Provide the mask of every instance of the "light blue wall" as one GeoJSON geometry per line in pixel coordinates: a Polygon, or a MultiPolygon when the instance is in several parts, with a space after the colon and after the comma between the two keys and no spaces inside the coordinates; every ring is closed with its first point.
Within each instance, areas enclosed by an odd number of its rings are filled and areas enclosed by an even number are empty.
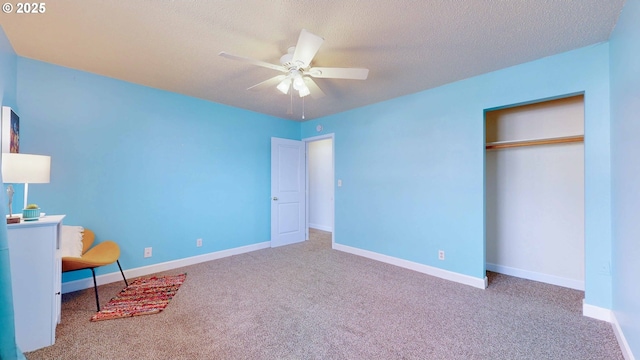
{"type": "Polygon", "coordinates": [[[484,110],[578,93],[585,93],[585,143],[586,303],[610,309],[611,303],[611,276],[600,270],[611,261],[610,168],[609,126],[608,43],[576,50],[468,79],[429,90],[308,122],[302,123],[302,138],[317,136],[316,125],[323,124],[323,133],[335,133],[335,176],[343,181],[343,186],[335,189],[335,242],[480,278],[485,277],[484,199],[484,110]],[[439,249],[446,251],[446,261],[438,261],[437,256],[439,249]]]}
{"type": "MultiPolygon", "coordinates": [[[[9,359],[24,358],[21,353],[16,347],[14,329],[14,319],[9,257],[6,226],[4,221],[0,226],[0,359],[9,359]]],[[[17,57],[2,28],[0,26],[0,105],[15,108],[16,90],[17,78],[16,71],[17,57]]],[[[0,215],[3,219],[7,213],[6,199],[4,187],[0,187],[0,215]]]]}
{"type": "MultiPolygon", "coordinates": [[[[121,264],[126,269],[262,242],[270,240],[270,140],[271,136],[300,139],[300,127],[298,123],[210,102],[28,59],[18,56],[18,101],[21,119],[21,152],[52,155],[51,183],[30,185],[29,202],[37,202],[46,213],[67,215],[64,223],[84,226],[95,230],[98,241],[113,239],[121,246],[121,264]],[[144,259],[144,247],[153,247],[153,257],[144,259]],[[204,239],[202,248],[195,247],[197,237],[204,239]]],[[[90,272],[65,274],[64,280],[90,276],[90,272]]],[[[117,272],[117,266],[99,268],[99,273],[117,272]]]]}
{"type": "Polygon", "coordinates": [[[628,0],[623,10],[610,40],[611,82],[611,108],[613,203],[613,276],[613,311],[635,357],[640,356],[640,287],[639,283],[640,269],[640,159],[640,9],[640,0],[628,0]]]}

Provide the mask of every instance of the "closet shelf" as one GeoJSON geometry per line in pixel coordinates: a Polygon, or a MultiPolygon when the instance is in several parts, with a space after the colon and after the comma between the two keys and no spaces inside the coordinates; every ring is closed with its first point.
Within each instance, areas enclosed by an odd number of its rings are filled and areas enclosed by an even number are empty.
{"type": "Polygon", "coordinates": [[[503,141],[487,143],[485,144],[486,150],[493,150],[509,148],[540,145],[569,143],[582,142],[584,141],[584,135],[579,135],[577,136],[559,137],[555,138],[535,139],[524,140],[508,141],[503,141]]]}

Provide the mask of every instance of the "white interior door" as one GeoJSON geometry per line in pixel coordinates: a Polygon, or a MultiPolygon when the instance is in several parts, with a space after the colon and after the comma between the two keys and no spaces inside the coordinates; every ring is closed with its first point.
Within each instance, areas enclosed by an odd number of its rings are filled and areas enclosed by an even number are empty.
{"type": "Polygon", "coordinates": [[[275,247],[304,241],[306,237],[306,230],[305,215],[306,207],[305,203],[306,199],[305,188],[306,184],[305,175],[305,142],[278,138],[271,138],[271,246],[275,247]]]}

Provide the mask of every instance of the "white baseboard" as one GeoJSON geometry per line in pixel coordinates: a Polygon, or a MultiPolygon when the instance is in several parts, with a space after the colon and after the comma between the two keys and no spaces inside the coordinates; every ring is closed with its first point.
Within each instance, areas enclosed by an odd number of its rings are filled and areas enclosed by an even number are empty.
{"type": "Polygon", "coordinates": [[[482,289],[486,288],[488,284],[488,278],[477,278],[422,264],[370,251],[334,243],[333,245],[333,249],[368,258],[374,260],[409,269],[433,276],[482,289]]]}
{"type": "Polygon", "coordinates": [[[590,317],[599,320],[605,321],[611,323],[612,319],[612,310],[596,306],[585,303],[583,299],[583,316],[590,317]]]}
{"type": "Polygon", "coordinates": [[[611,325],[624,357],[627,360],[635,360],[635,358],[621,328],[613,311],[596,306],[587,304],[583,302],[583,315],[589,317],[611,323],[611,325]]]}
{"type": "MultiPolygon", "coordinates": [[[[129,279],[169,270],[236,255],[263,249],[270,247],[270,241],[260,243],[229,249],[195,256],[166,262],[125,270],[124,269],[125,276],[129,279]]],[[[62,283],[62,293],[66,293],[94,287],[92,277],[62,283]]],[[[119,281],[123,281],[122,276],[118,271],[110,273],[96,276],[96,283],[100,285],[119,281]]]]}
{"type": "Polygon", "coordinates": [[[627,360],[635,360],[635,358],[620,326],[615,315],[615,312],[611,312],[611,321],[613,330],[615,335],[624,357],[627,360]]]}
{"type": "Polygon", "coordinates": [[[490,263],[486,263],[486,270],[511,276],[537,281],[545,283],[564,287],[584,291],[585,288],[584,281],[575,280],[531,271],[500,265],[490,263]]]}
{"type": "Polygon", "coordinates": [[[333,228],[331,226],[316,224],[311,224],[310,222],[309,227],[315,229],[329,232],[333,232],[333,228]]]}

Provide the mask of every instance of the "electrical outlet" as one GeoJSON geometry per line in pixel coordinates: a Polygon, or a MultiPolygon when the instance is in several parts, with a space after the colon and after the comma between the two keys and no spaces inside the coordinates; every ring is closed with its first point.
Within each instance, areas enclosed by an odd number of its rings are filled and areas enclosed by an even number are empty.
{"type": "Polygon", "coordinates": [[[144,258],[148,258],[152,256],[152,247],[148,247],[144,249],[144,258]]]}
{"type": "Polygon", "coordinates": [[[438,253],[438,259],[441,260],[445,260],[445,252],[443,250],[439,250],[438,253]]]}
{"type": "Polygon", "coordinates": [[[196,245],[197,247],[201,247],[202,245],[202,239],[200,238],[199,237],[196,241],[196,245]]]}

